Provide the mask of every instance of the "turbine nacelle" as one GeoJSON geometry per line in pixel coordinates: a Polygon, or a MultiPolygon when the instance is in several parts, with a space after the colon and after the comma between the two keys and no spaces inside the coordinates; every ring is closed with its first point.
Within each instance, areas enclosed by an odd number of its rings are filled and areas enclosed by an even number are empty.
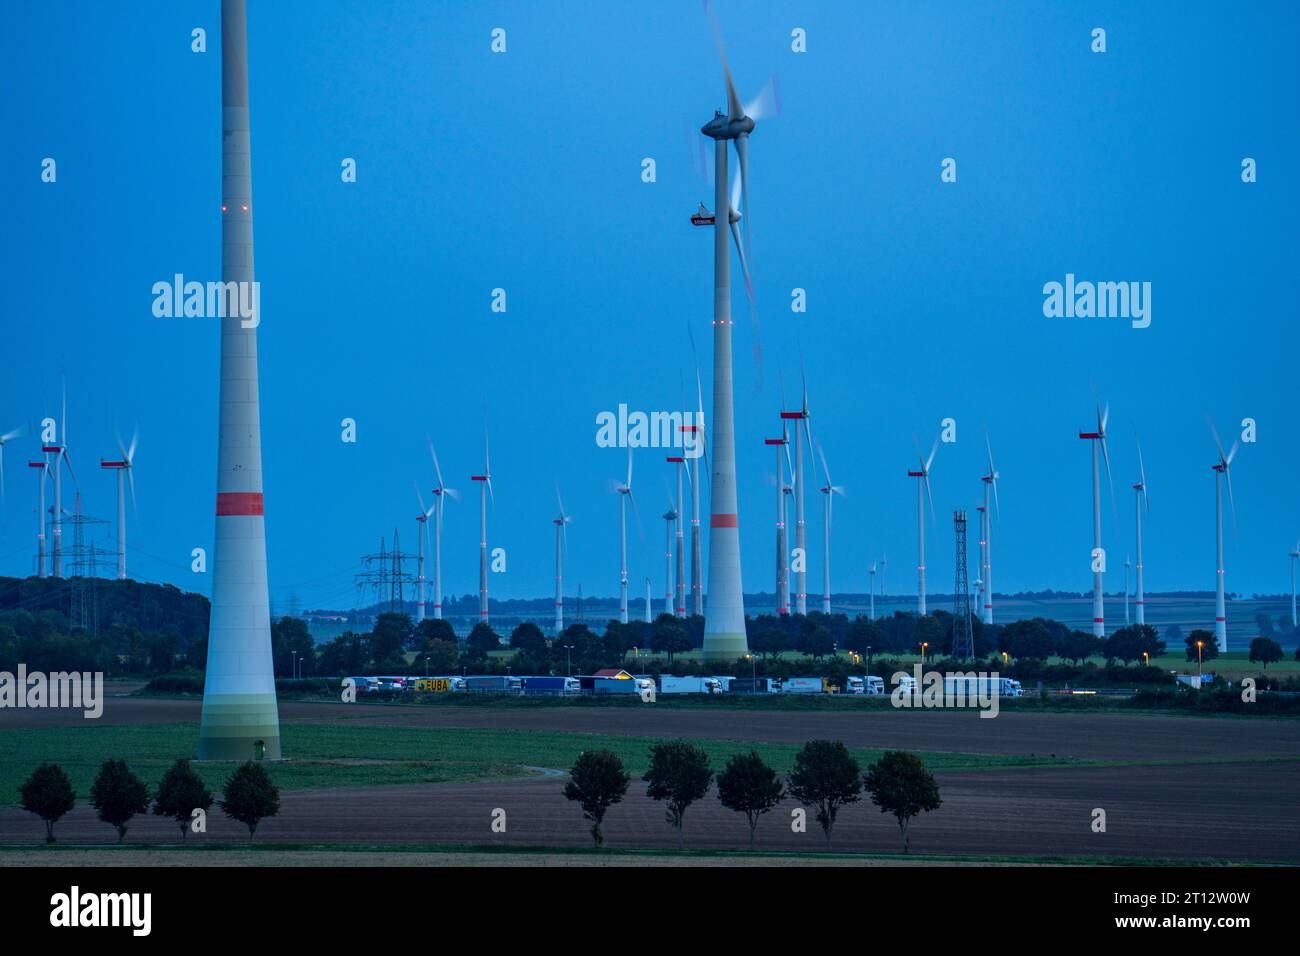
{"type": "Polygon", "coordinates": [[[714,117],[700,129],[704,135],[717,140],[733,140],[743,135],[747,135],[755,129],[755,122],[751,117],[744,115],[734,119],[719,111],[715,111],[714,117]]]}

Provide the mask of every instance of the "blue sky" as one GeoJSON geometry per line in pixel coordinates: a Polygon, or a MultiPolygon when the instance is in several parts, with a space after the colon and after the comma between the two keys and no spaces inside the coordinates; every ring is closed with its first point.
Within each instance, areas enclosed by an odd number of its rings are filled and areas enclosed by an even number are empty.
{"type": "MultiPolygon", "coordinates": [[[[1093,389],[1110,404],[1117,508],[1103,519],[1114,572],[1132,545],[1133,432],[1141,433],[1152,499],[1146,539],[1147,589],[1213,588],[1213,450],[1206,415],[1228,436],[1249,416],[1259,433],[1233,464],[1239,526],[1227,549],[1228,589],[1277,593],[1289,587],[1287,552],[1300,534],[1293,362],[1297,336],[1293,246],[1297,7],[1200,4],[732,3],[718,4],[734,75],[745,99],[777,73],[784,110],[751,137],[751,231],[763,359],[760,385],[742,284],[734,283],[738,473],[746,590],[771,589],[772,466],[761,440],[777,431],[778,374],[793,394],[805,358],[816,435],[846,496],[835,508],[834,589],[865,591],[870,560],[889,553],[891,592],[915,589],[915,487],[904,474],[947,416],[958,420],[958,443],[940,448],[932,474],[938,521],[926,531],[930,590],[952,590],[951,510],[977,504],[987,428],[1002,477],[994,562],[997,590],[1090,588],[1091,502],[1088,447],[1075,434],[1091,424],[1093,389]],[[1071,272],[1081,279],[1152,282],[1152,324],[1043,317],[1043,284],[1071,272]],[[1259,182],[1241,183],[1242,157],[1257,159],[1259,182]],[[957,183],[939,182],[944,157],[957,159],[957,183]],[[1107,30],[1107,53],[1090,52],[1092,28],[1107,30]],[[807,313],[790,312],[793,288],[807,289],[807,313]],[[807,30],[807,53],[791,52],[793,28],[807,30]]],[[[625,452],[595,447],[598,411],[676,408],[693,372],[686,328],[694,329],[709,389],[712,243],[687,217],[712,190],[696,169],[699,129],[725,97],[708,22],[697,0],[646,4],[249,1],[256,274],[262,285],[262,429],[272,598],[298,594],[307,606],[350,606],[358,559],[399,526],[404,548],[415,550],[415,482],[433,484],[424,435],[436,441],[448,482],[467,494],[446,512],[444,586],[453,595],[477,588],[477,505],[468,476],[481,466],[484,407],[490,421],[495,492],[489,539],[508,550],[508,572],[491,580],[496,597],[542,596],[552,589],[554,482],[572,515],[566,591],[617,592],[617,500],[607,483],[625,469],[625,452]],[[358,443],[339,441],[342,418],[358,421],[358,443]],[[340,182],[342,158],[357,159],[358,182],[340,182]],[[492,28],[506,29],[507,53],[490,52],[492,28]],[[489,310],[495,287],[507,289],[508,312],[489,310]],[[656,159],[657,183],[641,182],[642,158],[656,159]]],[[[5,96],[0,217],[6,225],[0,432],[57,408],[60,376],[67,375],[71,450],[87,511],[112,518],[116,485],[96,459],[114,454],[113,424],[141,429],[131,560],[135,576],[207,591],[207,579],[189,573],[190,549],[212,542],[219,340],[212,320],[153,318],[151,284],[174,275],[217,279],[220,253],[220,35],[218,2],[100,4],[20,0],[0,41],[5,96]],[[208,53],[189,51],[193,27],[208,29],[208,53]],[[58,182],[41,183],[40,161],[56,158],[58,182]]],[[[22,463],[36,448],[30,436],[8,445],[0,573],[26,574],[34,547],[34,483],[22,463]]],[[[631,536],[632,582],[659,578],[667,464],[647,450],[636,465],[644,534],[631,536]]],[[[811,590],[820,589],[820,501],[810,496],[811,590]]]]}

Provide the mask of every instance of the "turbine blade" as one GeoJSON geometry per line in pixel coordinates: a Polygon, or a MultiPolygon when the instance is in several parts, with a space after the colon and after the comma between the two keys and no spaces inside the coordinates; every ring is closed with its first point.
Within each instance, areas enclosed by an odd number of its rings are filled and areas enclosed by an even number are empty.
{"type": "Polygon", "coordinates": [[[430,437],[426,434],[426,441],[428,445],[435,468],[435,472],[438,482],[438,486],[441,490],[443,486],[443,478],[441,474],[439,461],[434,447],[430,437]]]}
{"type": "MultiPolygon", "coordinates": [[[[750,240],[749,214],[748,159],[748,134],[743,134],[734,141],[739,160],[741,189],[741,222],[744,233],[744,241],[742,259],[748,296],[752,304],[754,298],[753,285],[748,263],[752,256],[752,248],[750,240]]],[[[737,245],[740,246],[740,242],[737,238],[737,245]]]]}
{"type": "Polygon", "coordinates": [[[929,502],[932,521],[932,525],[935,521],[935,515],[932,492],[928,472],[922,477],[929,502]]]}
{"type": "Polygon", "coordinates": [[[936,454],[940,436],[936,436],[930,452],[924,463],[924,469],[928,475],[930,469],[936,454]]]}
{"type": "Polygon", "coordinates": [[[133,459],[138,446],[139,432],[137,425],[133,430],[131,442],[127,449],[126,458],[129,464],[133,463],[133,459]]]}
{"type": "Polygon", "coordinates": [[[733,120],[741,118],[744,114],[743,106],[739,98],[734,85],[728,63],[721,31],[717,18],[707,1],[705,0],[705,10],[709,17],[712,30],[726,81],[728,101],[728,117],[733,120]]]}
{"type": "Polygon", "coordinates": [[[1137,445],[1137,449],[1139,460],[1139,465],[1140,483],[1142,486],[1142,491],[1144,502],[1149,513],[1149,494],[1147,490],[1147,481],[1145,477],[1144,463],[1140,443],[1138,440],[1137,445]]]}
{"type": "Polygon", "coordinates": [[[134,472],[133,468],[127,467],[127,480],[130,492],[133,514],[137,509],[136,494],[134,484],[134,472]]]}
{"type": "Polygon", "coordinates": [[[1233,446],[1229,452],[1225,462],[1226,465],[1230,465],[1238,452],[1240,445],[1239,440],[1234,440],[1233,446]]]}
{"type": "Polygon", "coordinates": [[[779,90],[778,76],[774,73],[755,98],[745,105],[745,114],[755,121],[780,115],[782,109],[779,90]]]}

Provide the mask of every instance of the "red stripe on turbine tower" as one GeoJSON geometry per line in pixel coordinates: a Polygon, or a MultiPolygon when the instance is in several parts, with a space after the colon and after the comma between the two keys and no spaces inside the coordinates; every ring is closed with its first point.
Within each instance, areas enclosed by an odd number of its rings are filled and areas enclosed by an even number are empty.
{"type": "Polygon", "coordinates": [[[738,528],[738,514],[716,514],[711,516],[711,522],[710,526],[716,528],[738,528]]]}
{"type": "Polygon", "coordinates": [[[216,512],[217,516],[259,516],[264,515],[264,501],[263,494],[259,492],[227,492],[217,494],[216,512]]]}

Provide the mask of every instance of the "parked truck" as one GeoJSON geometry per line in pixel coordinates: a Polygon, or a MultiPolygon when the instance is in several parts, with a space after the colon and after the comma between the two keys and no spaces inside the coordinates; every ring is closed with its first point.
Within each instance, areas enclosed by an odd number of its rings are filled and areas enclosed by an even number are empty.
{"type": "Polygon", "coordinates": [[[779,692],[779,681],[771,678],[732,678],[727,687],[728,692],[739,694],[766,694],[779,692]]]}
{"type": "Polygon", "coordinates": [[[669,675],[664,675],[659,678],[658,692],[665,695],[674,694],[723,694],[723,684],[715,677],[676,677],[669,675]]]}
{"type": "Polygon", "coordinates": [[[522,690],[522,679],[516,676],[484,675],[472,675],[465,678],[465,689],[470,692],[519,694],[522,690]]]}
{"type": "Polygon", "coordinates": [[[584,676],[579,679],[583,691],[595,694],[638,694],[646,697],[656,689],[653,679],[646,677],[612,677],[584,676]]]}
{"type": "Polygon", "coordinates": [[[465,682],[463,678],[456,676],[433,676],[429,677],[414,678],[414,691],[428,693],[447,693],[465,690],[465,682]]]}
{"type": "Polygon", "coordinates": [[[862,695],[884,695],[884,683],[882,677],[870,675],[863,676],[847,676],[845,692],[849,694],[862,695]]]}
{"type": "Polygon", "coordinates": [[[522,682],[522,693],[526,695],[562,695],[570,693],[577,693],[579,689],[579,679],[570,677],[538,676],[526,676],[521,678],[522,682]]]}
{"type": "Polygon", "coordinates": [[[784,694],[819,694],[827,691],[826,682],[822,677],[794,677],[783,679],[780,683],[778,692],[784,694]]]}

